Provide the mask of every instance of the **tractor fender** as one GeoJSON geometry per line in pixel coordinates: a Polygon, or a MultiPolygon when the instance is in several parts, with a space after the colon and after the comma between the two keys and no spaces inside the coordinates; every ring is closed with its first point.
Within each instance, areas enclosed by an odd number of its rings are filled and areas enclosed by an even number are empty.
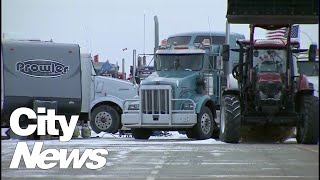
{"type": "Polygon", "coordinates": [[[307,76],[306,76],[302,74],[301,73],[299,77],[297,77],[297,89],[298,91],[305,90],[312,90],[309,85],[309,80],[308,82],[307,76]]]}
{"type": "Polygon", "coordinates": [[[302,74],[300,74],[300,76],[296,78],[297,84],[297,94],[296,94],[297,96],[304,95],[313,95],[314,90],[310,85],[309,80],[308,82],[307,76],[306,76],[302,74]]]}
{"type": "Polygon", "coordinates": [[[296,85],[297,90],[295,96],[295,101],[296,107],[295,107],[299,112],[299,106],[301,102],[301,97],[306,96],[306,95],[310,96],[314,95],[314,90],[312,86],[310,86],[311,84],[314,85],[308,81],[307,76],[300,74],[300,76],[296,78],[297,86],[296,85]]]}

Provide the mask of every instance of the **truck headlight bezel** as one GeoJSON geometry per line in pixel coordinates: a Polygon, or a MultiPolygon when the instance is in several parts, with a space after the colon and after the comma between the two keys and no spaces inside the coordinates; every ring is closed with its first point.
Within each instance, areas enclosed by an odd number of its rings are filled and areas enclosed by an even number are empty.
{"type": "Polygon", "coordinates": [[[131,104],[128,106],[128,110],[139,110],[139,104],[131,104]]]}
{"type": "Polygon", "coordinates": [[[193,110],[195,106],[194,103],[188,102],[186,103],[184,103],[182,107],[183,110],[193,110]]]}

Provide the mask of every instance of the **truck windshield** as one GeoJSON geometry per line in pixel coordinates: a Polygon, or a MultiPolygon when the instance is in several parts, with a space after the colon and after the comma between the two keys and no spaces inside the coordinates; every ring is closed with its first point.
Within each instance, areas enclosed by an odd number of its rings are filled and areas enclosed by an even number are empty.
{"type": "Polygon", "coordinates": [[[160,54],[162,55],[157,55],[157,71],[173,70],[196,71],[201,70],[203,61],[203,55],[201,54],[174,54],[164,55],[160,54]]]}
{"type": "Polygon", "coordinates": [[[254,58],[253,65],[256,69],[257,71],[262,72],[273,72],[284,73],[285,71],[286,63],[285,59],[286,55],[286,51],[284,50],[279,50],[267,49],[269,50],[263,49],[259,49],[254,51],[254,58]]]}
{"type": "Polygon", "coordinates": [[[176,43],[176,45],[185,45],[189,44],[190,40],[191,40],[191,36],[174,36],[176,37],[171,37],[167,39],[167,43],[170,44],[176,43]]]}

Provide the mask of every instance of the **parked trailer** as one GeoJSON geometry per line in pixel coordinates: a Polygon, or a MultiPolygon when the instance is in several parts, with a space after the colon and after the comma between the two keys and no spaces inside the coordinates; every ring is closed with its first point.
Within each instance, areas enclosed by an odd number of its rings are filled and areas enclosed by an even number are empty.
{"type": "MultiPolygon", "coordinates": [[[[90,123],[93,130],[98,133],[102,131],[112,133],[114,133],[121,129],[121,118],[123,99],[132,98],[137,95],[137,87],[130,82],[108,77],[97,76],[93,68],[90,54],[80,54],[80,47],[75,44],[67,44],[50,42],[34,41],[3,40],[1,54],[1,75],[2,80],[1,89],[1,116],[1,126],[5,127],[9,126],[9,117],[14,110],[20,107],[26,107],[34,109],[41,106],[57,109],[57,114],[68,115],[80,115],[79,120],[86,122],[91,119],[90,123]]],[[[22,117],[21,124],[27,125],[29,122],[22,117]]]]}
{"type": "MultiPolygon", "coordinates": [[[[2,68],[3,78],[3,86],[2,90],[3,98],[2,117],[1,126],[9,126],[9,117],[14,110],[20,107],[27,107],[33,109],[39,106],[56,109],[57,114],[71,115],[80,113],[82,96],[81,85],[80,48],[78,45],[36,41],[24,41],[2,40],[2,46],[3,64],[2,68]]],[[[28,120],[24,117],[20,118],[21,123],[27,126],[28,120]]]]}

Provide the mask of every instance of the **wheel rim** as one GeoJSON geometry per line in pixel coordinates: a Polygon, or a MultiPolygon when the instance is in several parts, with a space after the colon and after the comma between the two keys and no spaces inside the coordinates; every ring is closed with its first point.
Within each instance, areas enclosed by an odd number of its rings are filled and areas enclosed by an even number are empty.
{"type": "Polygon", "coordinates": [[[204,134],[208,134],[210,132],[212,124],[211,125],[211,120],[209,115],[208,113],[204,113],[201,118],[201,127],[202,131],[204,134]]]}
{"type": "Polygon", "coordinates": [[[108,112],[102,111],[104,112],[99,112],[95,117],[95,123],[99,129],[104,130],[108,129],[108,127],[109,129],[112,123],[112,117],[108,112]]]}
{"type": "Polygon", "coordinates": [[[221,112],[220,118],[221,116],[220,121],[220,128],[222,133],[224,133],[225,127],[225,108],[223,105],[221,108],[220,114],[221,112]]]}

